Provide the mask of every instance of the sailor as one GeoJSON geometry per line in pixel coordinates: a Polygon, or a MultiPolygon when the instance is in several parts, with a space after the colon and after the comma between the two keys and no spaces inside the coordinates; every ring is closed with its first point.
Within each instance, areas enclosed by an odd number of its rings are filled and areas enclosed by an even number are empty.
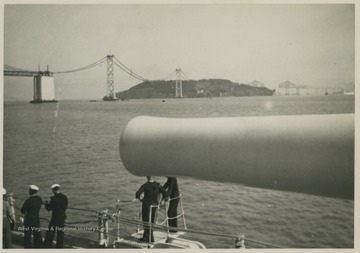
{"type": "Polygon", "coordinates": [[[34,243],[33,248],[42,248],[42,242],[40,222],[39,213],[42,203],[41,197],[37,195],[39,188],[35,185],[29,185],[29,193],[30,197],[25,201],[21,209],[21,214],[25,214],[24,227],[24,248],[31,248],[31,238],[32,232],[34,237],[34,243]]]}
{"type": "Polygon", "coordinates": [[[168,219],[169,217],[168,223],[170,228],[169,231],[171,233],[176,233],[177,231],[177,209],[180,199],[179,194],[180,196],[177,180],[175,177],[167,177],[167,181],[166,182],[163,186],[164,189],[167,189],[167,194],[170,198],[168,212],[168,219]]]}
{"type": "Polygon", "coordinates": [[[15,218],[13,213],[11,210],[11,208],[6,195],[6,191],[3,187],[3,248],[11,248],[12,246],[11,231],[11,227],[10,222],[15,225],[15,218]]]}
{"type": "MultiPolygon", "coordinates": [[[[150,228],[147,224],[150,220],[150,209],[151,205],[156,207],[159,203],[160,192],[165,199],[166,197],[166,192],[159,182],[154,181],[154,177],[150,176],[147,176],[147,182],[141,186],[137,192],[136,191],[135,197],[141,201],[142,201],[142,220],[144,223],[144,230],[143,237],[139,240],[147,242],[154,242],[153,230],[152,229],[150,234],[150,228]],[[140,198],[143,193],[144,195],[142,199],[140,198]]],[[[151,208],[151,223],[154,223],[155,219],[155,216],[157,208],[151,208]]]]}
{"type": "Polygon", "coordinates": [[[60,192],[60,184],[53,184],[51,187],[54,196],[51,197],[50,202],[45,201],[45,207],[47,211],[52,211],[52,215],[45,238],[44,248],[51,248],[54,237],[56,231],[57,233],[56,248],[64,248],[64,231],[66,215],[65,211],[68,206],[68,201],[67,196],[60,192]]]}

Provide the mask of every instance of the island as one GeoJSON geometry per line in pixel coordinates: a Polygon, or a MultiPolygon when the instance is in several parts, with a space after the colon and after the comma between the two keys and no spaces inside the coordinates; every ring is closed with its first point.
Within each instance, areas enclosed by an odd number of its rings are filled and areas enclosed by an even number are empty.
{"type": "MultiPolygon", "coordinates": [[[[200,80],[194,80],[182,81],[182,95],[186,98],[209,97],[219,97],[242,96],[272,96],[277,90],[272,90],[265,87],[256,87],[249,84],[243,84],[235,83],[229,80],[219,79],[202,79],[200,80]]],[[[116,97],[122,100],[152,98],[175,98],[176,80],[170,80],[168,81],[160,80],[158,81],[146,81],[134,86],[127,90],[116,93],[116,97]]]]}

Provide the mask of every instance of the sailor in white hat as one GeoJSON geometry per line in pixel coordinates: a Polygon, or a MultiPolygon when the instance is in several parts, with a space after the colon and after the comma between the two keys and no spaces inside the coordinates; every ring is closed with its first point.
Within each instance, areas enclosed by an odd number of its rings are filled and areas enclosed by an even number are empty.
{"type": "Polygon", "coordinates": [[[57,233],[56,248],[63,248],[64,244],[64,230],[66,215],[65,211],[68,206],[68,201],[67,196],[60,192],[60,184],[52,184],[51,188],[54,195],[50,198],[50,202],[45,201],[45,207],[47,211],[52,211],[52,216],[45,237],[44,248],[52,248],[52,245],[55,234],[55,230],[57,233]]]}
{"type": "Polygon", "coordinates": [[[24,227],[24,248],[42,248],[42,241],[40,221],[39,213],[42,203],[41,197],[37,195],[38,190],[39,192],[39,187],[35,185],[29,185],[29,193],[30,197],[25,201],[21,209],[21,213],[25,215],[24,227]],[[31,236],[32,232],[34,237],[34,245],[31,244],[31,236]]]}
{"type": "Polygon", "coordinates": [[[39,187],[38,187],[35,185],[29,185],[29,190],[32,190],[35,194],[38,190],[39,192],[39,187]]]}
{"type": "Polygon", "coordinates": [[[51,187],[51,189],[58,188],[60,188],[60,185],[58,184],[53,184],[51,187]]]}

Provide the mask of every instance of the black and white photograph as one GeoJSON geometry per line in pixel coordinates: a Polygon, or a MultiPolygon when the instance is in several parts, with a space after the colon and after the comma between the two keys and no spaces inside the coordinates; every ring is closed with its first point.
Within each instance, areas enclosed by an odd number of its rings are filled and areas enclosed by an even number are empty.
{"type": "Polygon", "coordinates": [[[2,94],[2,188],[3,196],[2,249],[147,249],[185,249],[189,250],[212,249],[242,250],[247,249],[286,249],[329,250],[355,252],[358,246],[357,219],[356,137],[355,124],[357,118],[355,98],[358,68],[356,53],[358,49],[359,4],[354,1],[256,1],[150,1],[11,1],[1,0],[1,26],[3,59],[2,94]]]}

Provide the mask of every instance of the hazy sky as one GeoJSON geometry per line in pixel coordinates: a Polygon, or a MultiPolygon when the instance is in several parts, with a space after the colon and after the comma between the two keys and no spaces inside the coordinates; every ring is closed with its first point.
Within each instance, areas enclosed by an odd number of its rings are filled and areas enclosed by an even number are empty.
{"type": "MultiPolygon", "coordinates": [[[[148,79],[160,79],[165,77],[177,68],[181,68],[190,79],[215,78],[227,79],[239,83],[249,83],[255,79],[264,83],[269,88],[277,88],[279,83],[289,80],[297,84],[305,84],[311,86],[335,86],[354,81],[355,55],[355,8],[353,4],[290,5],[268,4],[257,5],[233,4],[147,5],[143,4],[131,5],[5,5],[4,32],[4,64],[25,69],[37,70],[39,63],[43,71],[48,64],[51,71],[62,71],[74,69],[93,63],[111,53],[136,73],[148,79]]],[[[81,72],[54,75],[56,90],[61,90],[61,99],[101,99],[106,93],[106,63],[95,68],[81,72]]],[[[31,77],[4,77],[5,99],[17,98],[31,100],[33,96],[33,81],[31,77]]],[[[115,66],[115,93],[140,83],[115,66]]]]}

